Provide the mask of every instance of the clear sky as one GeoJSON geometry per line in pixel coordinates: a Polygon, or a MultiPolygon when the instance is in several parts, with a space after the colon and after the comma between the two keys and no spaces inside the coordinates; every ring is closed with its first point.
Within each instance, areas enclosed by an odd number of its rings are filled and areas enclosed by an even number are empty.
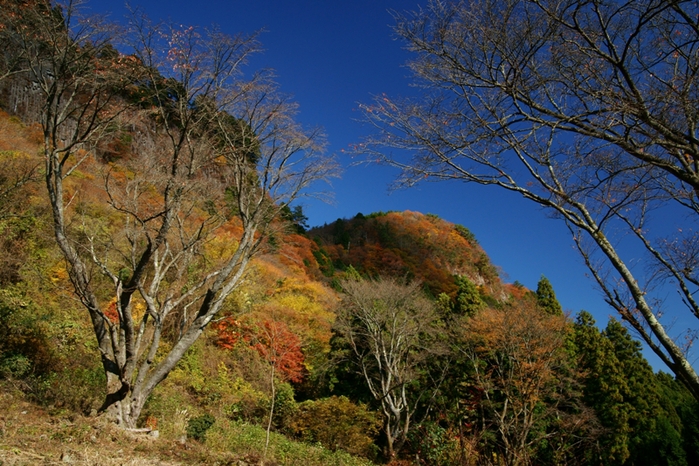
{"type": "MultiPolygon", "coordinates": [[[[141,8],[151,19],[204,28],[216,23],[226,34],[249,33],[265,29],[260,38],[265,50],[251,62],[249,69],[274,68],[282,91],[292,95],[300,105],[299,121],[306,126],[323,126],[329,140],[329,152],[337,154],[346,168],[342,178],[333,182],[335,204],[327,205],[311,201],[302,203],[311,226],[378,211],[409,210],[435,214],[449,221],[464,225],[472,231],[507,282],[518,281],[533,290],[543,274],[550,280],[564,309],[575,313],[582,309],[590,311],[602,327],[612,312],[595,288],[573,246],[568,230],[562,222],[550,218],[533,203],[497,189],[460,183],[429,183],[407,190],[389,192],[389,184],[396,173],[387,167],[371,166],[351,166],[353,160],[342,152],[371,130],[360,123],[359,102],[369,103],[374,95],[385,93],[394,96],[416,92],[410,85],[410,71],[404,66],[410,57],[391,30],[394,21],[390,11],[415,10],[427,0],[211,0],[197,2],[176,0],[131,0],[130,6],[141,8]]],[[[90,0],[87,5],[97,13],[111,12],[110,18],[119,22],[126,12],[123,0],[90,0]]],[[[647,355],[656,368],[660,368],[656,360],[647,355]]]]}

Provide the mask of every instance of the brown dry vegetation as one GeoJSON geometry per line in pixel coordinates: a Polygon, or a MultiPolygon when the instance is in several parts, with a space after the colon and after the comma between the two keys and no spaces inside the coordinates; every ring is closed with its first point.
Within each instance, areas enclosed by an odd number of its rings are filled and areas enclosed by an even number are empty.
{"type": "Polygon", "coordinates": [[[24,394],[6,382],[0,388],[0,463],[4,466],[17,465],[56,464],[95,465],[154,465],[162,466],[186,464],[212,464],[223,459],[221,455],[207,452],[202,445],[184,445],[156,439],[147,435],[131,433],[110,424],[102,418],[82,416],[70,411],[51,412],[27,400],[24,394]]]}

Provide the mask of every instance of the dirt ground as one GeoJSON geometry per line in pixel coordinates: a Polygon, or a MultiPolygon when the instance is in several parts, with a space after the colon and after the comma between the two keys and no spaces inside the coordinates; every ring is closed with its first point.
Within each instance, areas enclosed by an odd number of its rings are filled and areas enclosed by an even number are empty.
{"type": "Polygon", "coordinates": [[[210,452],[195,442],[184,444],[155,437],[146,433],[133,433],[122,430],[99,417],[87,417],[57,410],[51,412],[26,400],[22,393],[0,386],[0,466],[38,465],[173,466],[197,464],[247,466],[249,462],[228,455],[224,456],[210,452]]]}

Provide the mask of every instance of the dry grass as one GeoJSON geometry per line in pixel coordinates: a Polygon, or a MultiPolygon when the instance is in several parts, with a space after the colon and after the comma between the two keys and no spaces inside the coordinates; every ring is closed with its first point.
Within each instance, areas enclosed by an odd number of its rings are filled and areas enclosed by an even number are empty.
{"type": "Polygon", "coordinates": [[[146,466],[168,466],[197,464],[246,465],[250,463],[233,456],[210,452],[195,442],[184,444],[177,442],[154,438],[146,434],[126,432],[110,424],[100,417],[84,417],[71,412],[60,412],[52,413],[26,400],[22,393],[12,389],[0,384],[0,466],[39,465],[53,465],[146,466]]]}
{"type": "MultiPolygon", "coordinates": [[[[352,456],[342,451],[334,452],[318,446],[293,441],[275,433],[267,459],[263,459],[264,428],[232,422],[222,418],[210,431],[205,444],[192,440],[171,437],[177,432],[155,438],[145,433],[135,433],[120,429],[102,417],[86,417],[67,410],[52,412],[33,403],[22,392],[5,381],[0,381],[0,466],[39,465],[114,466],[163,466],[206,465],[229,466],[366,466],[374,464],[365,459],[352,456]]],[[[172,422],[184,425],[189,415],[184,409],[180,409],[172,422]]]]}

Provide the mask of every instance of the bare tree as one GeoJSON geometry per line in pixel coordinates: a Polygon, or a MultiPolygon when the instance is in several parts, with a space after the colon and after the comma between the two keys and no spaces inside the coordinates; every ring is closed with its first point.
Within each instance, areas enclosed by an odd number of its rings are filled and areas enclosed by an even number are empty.
{"type": "Polygon", "coordinates": [[[131,57],[118,54],[93,20],[75,22],[75,5],[69,4],[41,17],[38,24],[57,36],[44,47],[25,50],[44,101],[41,120],[45,136],[46,182],[53,214],[55,237],[65,258],[72,285],[91,318],[107,379],[107,394],[103,406],[123,427],[134,428],[147,398],[224,307],[228,296],[239,286],[248,263],[259,249],[279,212],[312,183],[334,175],[334,160],[323,155],[323,136],[318,130],[306,131],[293,121],[295,105],[279,94],[266,72],[243,80],[240,66],[260,47],[254,37],[228,37],[216,31],[201,33],[193,28],[156,27],[138,16],[128,37],[133,48],[131,57]],[[80,169],[101,173],[100,183],[70,182],[70,175],[80,169]],[[123,140],[129,141],[119,154],[108,154],[104,150],[123,140]]]}
{"type": "Polygon", "coordinates": [[[410,428],[412,419],[420,402],[429,401],[429,396],[434,394],[439,386],[439,382],[420,380],[421,374],[430,358],[444,351],[435,337],[439,321],[434,304],[425,297],[419,283],[403,284],[394,279],[385,278],[377,281],[345,280],[340,283],[345,296],[338,311],[336,329],[346,340],[373,397],[381,406],[384,418],[384,431],[387,442],[387,457],[392,458],[402,448],[410,428]]]}
{"type": "Polygon", "coordinates": [[[699,400],[699,379],[688,352],[697,335],[698,304],[694,295],[699,287],[696,227],[699,210],[698,80],[699,62],[699,8],[695,2],[675,1],[480,0],[448,2],[436,0],[415,14],[397,15],[397,32],[417,56],[410,65],[424,93],[421,100],[393,100],[383,95],[364,107],[368,121],[381,130],[358,149],[403,170],[398,184],[411,185],[421,180],[457,180],[495,186],[517,193],[545,207],[568,225],[588,267],[608,302],[699,400]],[[663,285],[673,280],[689,313],[673,307],[670,319],[660,319],[668,311],[654,288],[663,285]],[[624,253],[625,240],[645,250],[645,268],[632,265],[638,258],[624,253]],[[692,322],[685,331],[669,330],[673,317],[692,322]],[[667,222],[674,223],[675,231],[667,232],[667,222]]]}

